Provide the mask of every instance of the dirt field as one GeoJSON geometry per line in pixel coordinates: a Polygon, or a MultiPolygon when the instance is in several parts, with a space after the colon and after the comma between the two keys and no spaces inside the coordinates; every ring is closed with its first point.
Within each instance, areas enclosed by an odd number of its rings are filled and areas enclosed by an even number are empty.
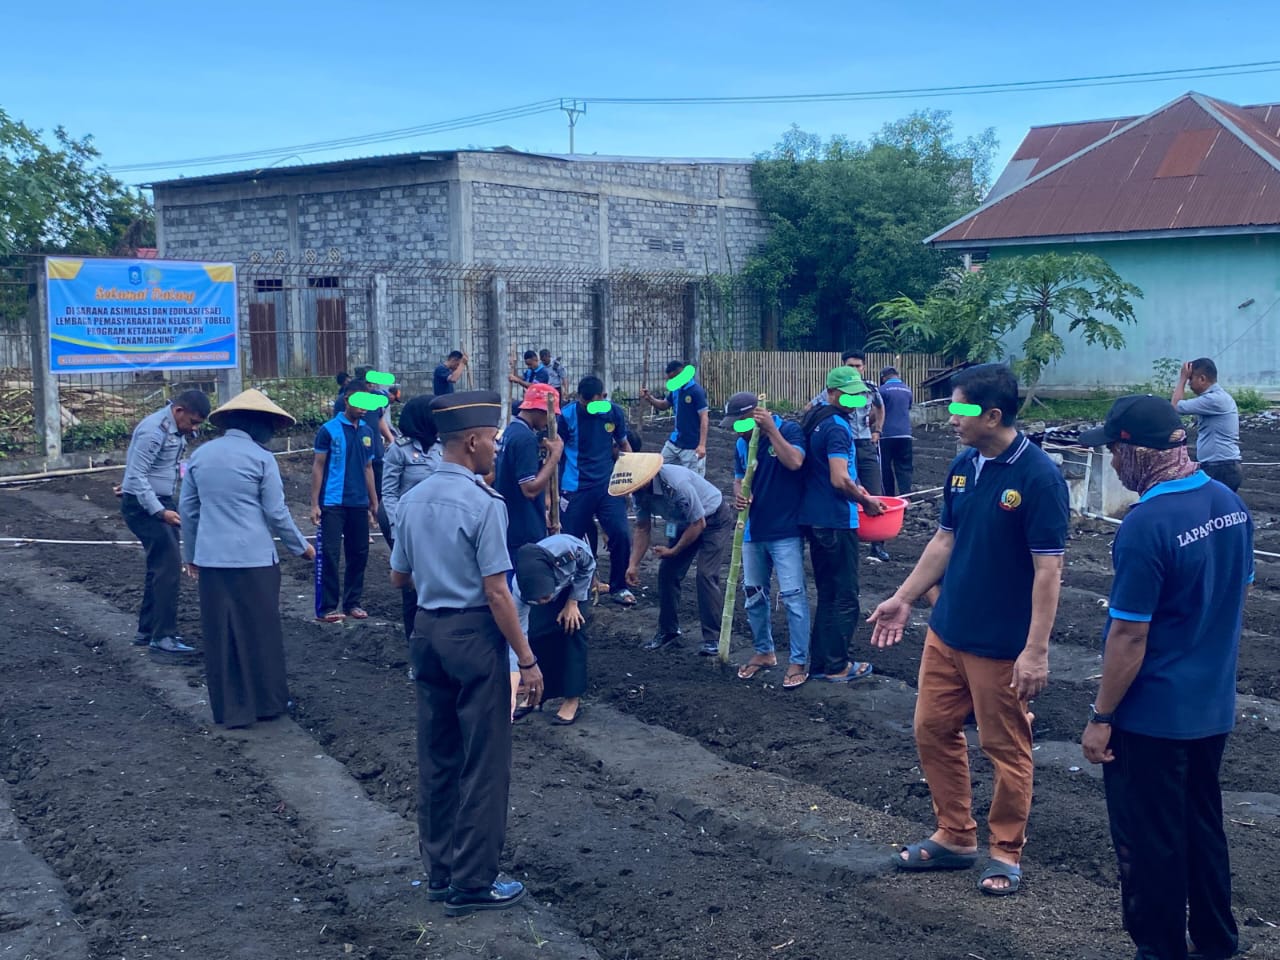
{"type": "MultiPolygon", "coordinates": [[[[975,874],[900,877],[885,869],[893,845],[927,836],[933,819],[909,732],[922,628],[898,649],[874,655],[875,679],[849,688],[817,682],[784,693],[779,668],[748,683],[685,650],[652,656],[637,649],[656,627],[655,577],[636,610],[596,607],[591,652],[592,686],[579,724],[555,729],[538,713],[519,723],[505,870],[530,884],[535,902],[506,915],[451,921],[422,895],[414,829],[414,702],[383,545],[373,547],[364,623],[325,627],[311,622],[311,570],[298,560],[285,562],[285,631],[296,716],[244,732],[219,732],[209,724],[201,670],[157,666],[129,645],[141,583],[141,551],[116,545],[0,545],[5,625],[0,651],[0,810],[12,806],[14,823],[0,822],[0,957],[64,958],[499,957],[710,958],[1008,960],[1128,957],[1101,787],[1076,745],[1096,683],[1113,526],[1085,521],[1074,528],[1053,647],[1051,688],[1035,702],[1038,770],[1023,893],[1005,901],[979,896],[975,874]]],[[[1261,560],[1241,650],[1240,717],[1224,773],[1238,915],[1259,957],[1280,957],[1280,636],[1280,565],[1261,560]]],[[[0,489],[0,536],[79,540],[127,540],[107,473],[0,489]]],[[[861,565],[863,606],[867,609],[897,586],[935,526],[935,504],[914,508],[887,565],[861,565]]],[[[1259,549],[1280,552],[1280,468],[1257,468],[1242,492],[1256,516],[1259,549]]],[[[936,486],[955,445],[949,434],[917,436],[917,487],[936,486]]],[[[1257,430],[1243,438],[1250,461],[1280,462],[1280,433],[1257,430]]],[[[306,459],[282,458],[296,517],[304,517],[306,459]]],[[[711,479],[729,487],[729,437],[719,434],[710,453],[711,479]]],[[[195,591],[184,584],[182,632],[200,644],[195,591]]],[[[975,801],[981,811],[990,799],[990,769],[974,749],[975,801]]],[[[744,621],[735,633],[734,663],[751,653],[744,621]]],[[[685,597],[687,635],[695,623],[691,589],[685,597]]]]}

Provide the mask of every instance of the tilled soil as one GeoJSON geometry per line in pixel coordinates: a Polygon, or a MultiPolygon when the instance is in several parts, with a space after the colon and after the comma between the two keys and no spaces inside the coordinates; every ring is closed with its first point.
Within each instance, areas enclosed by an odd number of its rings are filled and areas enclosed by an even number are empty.
{"type": "MultiPolygon", "coordinates": [[[[922,628],[898,648],[872,654],[860,629],[854,651],[875,663],[877,678],[848,687],[814,682],[784,693],[781,667],[746,683],[687,649],[645,655],[637,647],[656,628],[653,569],[637,609],[597,606],[591,636],[591,686],[579,725],[554,729],[537,713],[519,724],[505,865],[581,942],[570,955],[628,958],[1035,958],[1128,956],[1100,785],[1074,749],[1095,687],[1113,526],[1086,521],[1074,527],[1054,641],[1052,686],[1035,703],[1038,767],[1023,894],[1006,901],[980,897],[971,874],[913,877],[820,867],[846,842],[903,843],[929,834],[932,816],[909,732],[922,628]],[[672,731],[705,748],[756,790],[751,829],[673,795],[661,772],[641,775],[596,741],[615,715],[672,731]],[[810,816],[819,822],[837,799],[845,805],[840,835],[815,826],[798,856],[780,856],[779,837],[810,816]],[[798,811],[767,785],[783,781],[811,794],[812,802],[798,811]]],[[[232,738],[216,737],[122,666],[123,631],[87,623],[64,581],[104,599],[120,616],[137,610],[141,552],[119,546],[4,545],[6,642],[0,645],[0,768],[31,846],[60,877],[96,957],[366,957],[546,956],[544,921],[520,910],[502,916],[506,937],[491,937],[473,921],[446,921],[402,872],[387,871],[385,895],[372,896],[331,856],[313,824],[282,803],[282,790],[232,738]]],[[[413,690],[406,678],[398,596],[384,577],[386,548],[376,544],[366,584],[366,623],[327,627],[312,623],[310,566],[286,560],[283,595],[288,663],[298,725],[347,770],[371,804],[413,820],[415,783],[413,690]]],[[[1280,922],[1280,819],[1275,815],[1280,749],[1280,566],[1260,559],[1241,655],[1240,692],[1248,697],[1224,769],[1237,910],[1258,946],[1253,956],[1280,957],[1280,942],[1266,922],[1280,922]]],[[[77,540],[127,539],[107,473],[0,489],[0,536],[77,540]]],[[[933,531],[937,507],[928,502],[912,509],[887,565],[860,565],[864,609],[893,591],[933,531]]],[[[1256,468],[1242,492],[1256,516],[1259,549],[1280,552],[1280,469],[1256,468]]],[[[936,487],[955,446],[949,435],[917,436],[917,487],[936,487]]],[[[296,517],[305,516],[306,459],[281,458],[296,517]]],[[[1280,462],[1280,435],[1256,430],[1244,437],[1249,461],[1280,462]]],[[[711,480],[729,488],[729,437],[717,434],[709,458],[711,480]]],[[[195,591],[184,583],[181,631],[200,645],[195,591]]],[[[990,768],[974,750],[974,786],[979,818],[990,797],[990,768]]],[[[737,664],[752,652],[740,611],[732,659],[737,664]]],[[[174,668],[197,693],[204,681],[199,668],[174,668]]],[[[687,635],[696,623],[691,589],[683,609],[687,635]]]]}

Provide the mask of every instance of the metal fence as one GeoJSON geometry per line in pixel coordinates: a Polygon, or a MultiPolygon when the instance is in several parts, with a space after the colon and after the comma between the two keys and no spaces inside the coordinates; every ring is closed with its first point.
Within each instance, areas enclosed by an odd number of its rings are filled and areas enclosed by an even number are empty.
{"type": "Polygon", "coordinates": [[[681,274],[580,272],[564,270],[455,265],[436,262],[359,263],[255,258],[237,265],[240,334],[238,370],[57,375],[47,390],[42,358],[48,332],[36,303],[43,259],[32,255],[0,262],[0,356],[5,394],[23,410],[0,420],[0,454],[28,455],[40,450],[48,458],[79,449],[109,449],[124,443],[133,424],[178,390],[194,386],[218,395],[252,385],[264,390],[298,418],[301,428],[313,428],[331,415],[337,372],[365,364],[394,374],[406,397],[430,391],[432,371],[454,348],[470,354],[470,370],[459,386],[507,390],[507,374],[521,368],[524,351],[549,349],[566,367],[570,394],[584,374],[600,375],[611,395],[624,402],[634,399],[644,384],[660,390],[670,359],[697,361],[702,348],[748,350],[777,345],[776,314],[765,295],[742,279],[681,274]],[[56,395],[59,444],[41,443],[40,428],[47,423],[53,433],[53,410],[56,395]]]}

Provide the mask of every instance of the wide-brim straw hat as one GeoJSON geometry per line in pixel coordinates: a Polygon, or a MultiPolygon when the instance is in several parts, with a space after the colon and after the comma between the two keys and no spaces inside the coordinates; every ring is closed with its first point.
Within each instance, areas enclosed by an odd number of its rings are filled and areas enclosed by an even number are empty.
{"type": "Polygon", "coordinates": [[[656,477],[663,465],[663,457],[658,453],[625,453],[615,462],[610,480],[608,492],[611,496],[625,496],[646,485],[656,477]]]}
{"type": "Polygon", "coordinates": [[[210,414],[209,419],[215,426],[221,427],[224,415],[234,413],[253,413],[270,417],[274,429],[283,429],[293,426],[296,422],[295,418],[273,402],[263,393],[256,389],[250,388],[235,396],[210,414]]]}

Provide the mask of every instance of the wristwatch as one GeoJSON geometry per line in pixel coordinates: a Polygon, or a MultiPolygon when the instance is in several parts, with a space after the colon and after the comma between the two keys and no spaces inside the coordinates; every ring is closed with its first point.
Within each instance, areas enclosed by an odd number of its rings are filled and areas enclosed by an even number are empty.
{"type": "Polygon", "coordinates": [[[1093,724],[1112,725],[1114,720],[1114,713],[1099,713],[1096,708],[1096,705],[1091,705],[1089,719],[1089,723],[1093,724]]]}

